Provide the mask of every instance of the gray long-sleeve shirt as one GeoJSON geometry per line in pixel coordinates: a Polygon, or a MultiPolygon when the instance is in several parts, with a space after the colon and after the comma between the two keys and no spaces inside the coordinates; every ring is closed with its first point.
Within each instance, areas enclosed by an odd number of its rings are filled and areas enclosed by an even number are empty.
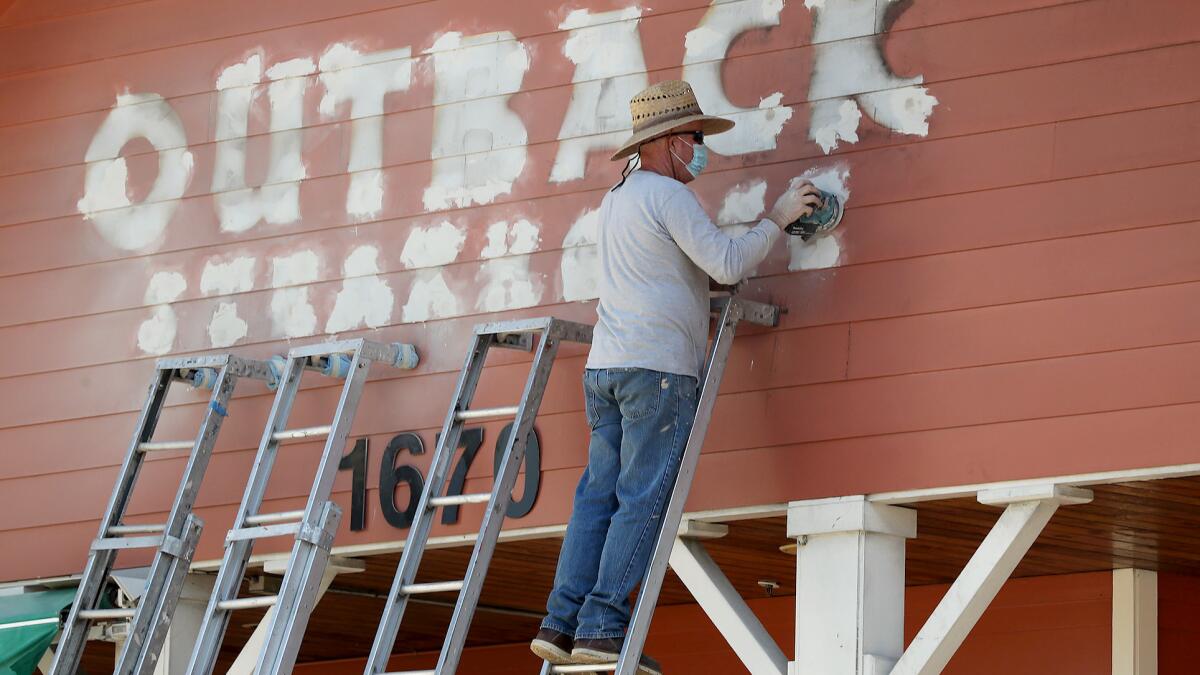
{"type": "Polygon", "coordinates": [[[598,316],[587,368],[637,367],[698,377],[704,360],[709,326],[708,276],[723,284],[735,284],[763,260],[781,233],[778,227],[766,218],[739,237],[731,237],[711,222],[692,191],[679,181],[648,171],[634,171],[623,186],[605,195],[599,211],[598,246],[600,271],[598,316]]]}

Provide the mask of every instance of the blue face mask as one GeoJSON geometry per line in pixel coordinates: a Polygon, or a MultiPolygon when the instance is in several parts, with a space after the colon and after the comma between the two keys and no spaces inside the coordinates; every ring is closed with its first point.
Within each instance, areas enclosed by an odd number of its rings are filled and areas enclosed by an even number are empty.
{"type": "MultiPolygon", "coordinates": [[[[704,170],[708,163],[708,151],[705,145],[697,143],[692,145],[693,155],[691,162],[686,163],[685,167],[694,178],[699,176],[704,170]]],[[[683,161],[672,149],[672,154],[682,163],[683,161]]]]}

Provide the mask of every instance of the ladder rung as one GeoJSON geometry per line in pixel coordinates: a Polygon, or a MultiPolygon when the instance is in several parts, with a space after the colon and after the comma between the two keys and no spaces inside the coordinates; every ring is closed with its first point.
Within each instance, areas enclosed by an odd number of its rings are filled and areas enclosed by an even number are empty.
{"type": "Polygon", "coordinates": [[[386,673],[383,675],[437,675],[436,670],[430,669],[426,670],[398,671],[386,673]]]}
{"type": "Polygon", "coordinates": [[[328,435],[333,427],[329,425],[288,430],[277,432],[272,436],[273,440],[277,441],[300,440],[324,436],[328,435]]]}
{"type": "Polygon", "coordinates": [[[274,595],[270,596],[257,596],[220,601],[217,605],[218,609],[227,611],[267,607],[275,605],[278,600],[278,596],[274,595]]]}
{"type": "Polygon", "coordinates": [[[300,529],[302,522],[295,521],[268,525],[259,525],[232,529],[227,532],[226,543],[239,540],[256,539],[295,535],[300,529]]]}
{"type": "Polygon", "coordinates": [[[168,451],[173,450],[189,449],[193,448],[195,444],[195,440],[188,440],[184,441],[179,441],[142,442],[138,446],[138,450],[142,452],[168,451]]]}
{"type": "Polygon", "coordinates": [[[252,515],[245,518],[246,525],[263,525],[265,524],[298,521],[302,519],[304,515],[304,510],[296,510],[274,513],[269,513],[252,515]]]}
{"type": "Polygon", "coordinates": [[[80,610],[77,615],[80,619],[91,620],[124,619],[133,617],[136,610],[131,608],[121,608],[117,609],[102,609],[80,610]]]}
{"type": "Polygon", "coordinates": [[[146,534],[161,533],[165,531],[166,525],[164,522],[159,524],[142,524],[120,525],[110,526],[107,531],[109,535],[146,534]]]}
{"type": "Polygon", "coordinates": [[[457,581],[439,582],[407,585],[402,587],[402,592],[409,595],[413,595],[446,592],[457,592],[461,590],[464,584],[462,580],[457,581]]]}
{"type": "Polygon", "coordinates": [[[615,671],[618,663],[612,662],[613,663],[595,664],[576,664],[555,666],[551,666],[550,673],[586,673],[615,671]]]}
{"type": "Polygon", "coordinates": [[[496,417],[512,417],[516,415],[520,406],[509,406],[507,407],[501,407],[460,411],[456,413],[456,420],[463,421],[496,417]]]}
{"type": "Polygon", "coordinates": [[[430,499],[429,503],[431,507],[435,507],[470,504],[488,503],[491,497],[491,493],[480,493],[476,494],[467,494],[451,496],[435,497],[430,499]]]}

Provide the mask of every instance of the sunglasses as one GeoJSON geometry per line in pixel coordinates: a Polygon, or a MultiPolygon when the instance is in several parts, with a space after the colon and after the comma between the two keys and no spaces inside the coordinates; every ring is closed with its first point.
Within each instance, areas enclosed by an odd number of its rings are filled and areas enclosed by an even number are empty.
{"type": "Polygon", "coordinates": [[[669,136],[691,136],[694,143],[699,144],[704,144],[704,132],[700,129],[695,131],[679,132],[669,134],[669,136]]]}

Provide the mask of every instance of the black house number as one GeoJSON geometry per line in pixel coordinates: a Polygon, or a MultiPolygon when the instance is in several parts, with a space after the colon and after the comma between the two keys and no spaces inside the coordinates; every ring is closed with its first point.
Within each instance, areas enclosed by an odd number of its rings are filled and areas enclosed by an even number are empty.
{"type": "MultiPolygon", "coordinates": [[[[424,476],[416,466],[404,462],[405,457],[425,454],[424,443],[416,433],[402,432],[391,438],[384,449],[379,472],[379,497],[382,514],[389,525],[399,529],[408,528],[413,522],[424,487],[424,476]],[[402,505],[396,504],[396,491],[402,484],[408,487],[408,502],[402,505]]],[[[366,517],[366,483],[368,463],[368,438],[356,439],[351,451],[340,459],[339,470],[352,470],[352,495],[350,529],[354,531],[364,530],[366,517]]],[[[534,429],[530,433],[524,456],[525,479],[520,498],[511,500],[506,515],[511,518],[519,518],[528,514],[535,504],[540,490],[541,463],[540,442],[534,429]]],[[[460,435],[458,458],[448,481],[446,496],[462,495],[468,472],[484,442],[483,427],[463,429],[460,435]]],[[[497,436],[493,454],[493,475],[497,474],[504,449],[513,426],[510,422],[497,436]]],[[[443,507],[441,518],[442,524],[453,524],[459,521],[459,505],[443,507]]]]}

